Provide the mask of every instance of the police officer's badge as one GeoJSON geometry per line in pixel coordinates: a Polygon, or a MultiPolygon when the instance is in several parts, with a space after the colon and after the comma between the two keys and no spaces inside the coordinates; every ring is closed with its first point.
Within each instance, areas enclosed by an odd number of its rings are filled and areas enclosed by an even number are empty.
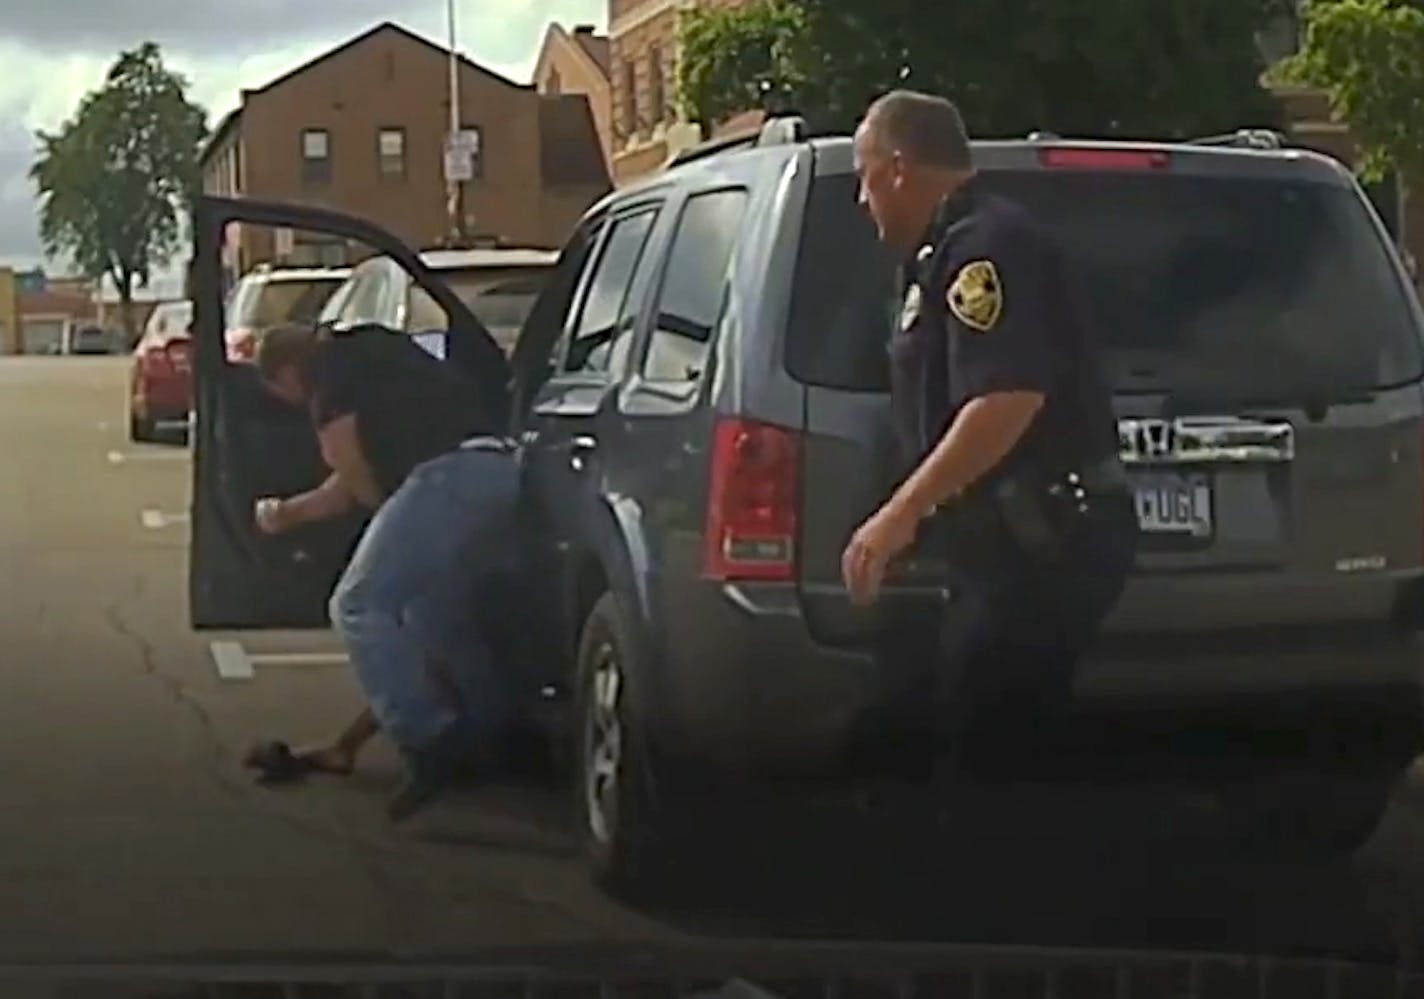
{"type": "Polygon", "coordinates": [[[908,288],[904,297],[900,319],[900,326],[901,332],[907,332],[919,318],[922,304],[922,292],[918,283],[913,283],[908,288]]]}
{"type": "Polygon", "coordinates": [[[1003,305],[1002,286],[994,263],[986,258],[969,262],[961,267],[947,290],[946,298],[947,304],[953,315],[970,329],[981,332],[990,331],[1000,318],[1003,305]]]}

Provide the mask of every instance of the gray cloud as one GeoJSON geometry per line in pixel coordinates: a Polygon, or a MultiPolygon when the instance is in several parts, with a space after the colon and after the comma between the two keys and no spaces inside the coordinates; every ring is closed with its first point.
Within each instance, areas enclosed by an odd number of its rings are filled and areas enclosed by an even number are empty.
{"type": "Polygon", "coordinates": [[[27,0],[0,0],[0,37],[60,54],[88,51],[108,54],[147,40],[197,55],[240,56],[278,45],[285,46],[315,36],[341,36],[397,14],[403,17],[424,14],[423,8],[438,7],[437,0],[400,4],[387,0],[108,0],[103,5],[85,0],[53,0],[44,4],[27,0]]]}
{"type": "Polygon", "coordinates": [[[28,265],[36,261],[41,254],[37,228],[37,206],[33,187],[27,175],[34,153],[34,138],[19,120],[0,118],[0,263],[28,265]]]}

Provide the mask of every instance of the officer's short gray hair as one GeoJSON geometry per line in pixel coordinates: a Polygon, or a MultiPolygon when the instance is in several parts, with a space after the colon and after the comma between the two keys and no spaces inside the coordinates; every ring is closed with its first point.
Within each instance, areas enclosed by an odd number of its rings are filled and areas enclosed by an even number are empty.
{"type": "Polygon", "coordinates": [[[933,168],[958,171],[971,169],[970,143],[961,114],[953,102],[943,97],[907,90],[895,90],[880,97],[871,104],[865,116],[864,125],[882,144],[918,164],[933,168]]]}

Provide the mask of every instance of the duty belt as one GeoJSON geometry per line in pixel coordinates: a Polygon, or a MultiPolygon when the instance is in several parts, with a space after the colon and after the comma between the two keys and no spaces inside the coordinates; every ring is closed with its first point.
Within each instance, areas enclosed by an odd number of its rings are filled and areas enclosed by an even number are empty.
{"type": "Polygon", "coordinates": [[[1110,454],[1072,469],[1062,475],[1061,482],[1071,488],[1080,488],[1091,494],[1100,494],[1126,490],[1129,484],[1125,468],[1117,455],[1110,454]]]}

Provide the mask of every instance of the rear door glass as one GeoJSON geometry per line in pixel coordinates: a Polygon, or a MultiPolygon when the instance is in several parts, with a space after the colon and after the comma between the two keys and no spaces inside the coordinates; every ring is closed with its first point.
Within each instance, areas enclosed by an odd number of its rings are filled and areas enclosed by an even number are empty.
{"type": "Polygon", "coordinates": [[[1396,385],[1421,376],[1421,350],[1414,316],[1394,265],[1363,204],[1350,189],[1316,182],[1171,175],[1036,172],[987,174],[985,183],[1033,211],[1058,237],[1086,289],[1120,389],[1153,391],[1201,388],[1255,395],[1292,397],[1396,385]],[[1246,350],[1259,360],[1248,364],[1246,350]]]}
{"type": "MultiPolygon", "coordinates": [[[[1060,240],[1107,346],[1111,371],[1118,390],[1195,392],[1265,400],[1342,393],[1409,382],[1424,374],[1419,332],[1407,292],[1364,206],[1350,189],[1303,180],[1045,171],[985,173],[984,184],[1032,210],[1060,240]]],[[[855,201],[855,180],[848,175],[818,178],[812,190],[793,297],[785,363],[795,377],[812,384],[869,392],[886,389],[885,347],[897,306],[896,260],[878,244],[873,227],[855,201]]]]}

